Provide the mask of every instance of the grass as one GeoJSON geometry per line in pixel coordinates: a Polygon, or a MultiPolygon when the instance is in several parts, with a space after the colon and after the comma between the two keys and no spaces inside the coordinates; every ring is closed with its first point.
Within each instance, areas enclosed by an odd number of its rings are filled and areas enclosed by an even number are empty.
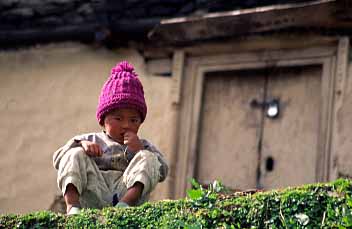
{"type": "Polygon", "coordinates": [[[208,189],[204,189],[195,182],[193,182],[194,189],[188,190],[188,197],[180,200],[168,200],[145,204],[139,207],[125,208],[84,209],[81,214],[73,216],[67,216],[63,214],[46,211],[42,211],[21,215],[10,214],[6,215],[0,215],[0,228],[186,228],[190,229],[211,228],[318,228],[352,228],[352,181],[347,179],[339,179],[329,183],[321,183],[265,192],[249,193],[228,193],[218,182],[214,182],[208,189]]]}

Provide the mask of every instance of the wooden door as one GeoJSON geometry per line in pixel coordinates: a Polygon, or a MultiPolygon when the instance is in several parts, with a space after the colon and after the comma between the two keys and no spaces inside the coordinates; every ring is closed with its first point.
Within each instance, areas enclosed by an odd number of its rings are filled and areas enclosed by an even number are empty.
{"type": "Polygon", "coordinates": [[[280,98],[280,114],[278,118],[271,119],[265,116],[263,124],[264,125],[261,152],[261,168],[260,185],[265,189],[269,189],[316,182],[317,171],[319,167],[317,163],[318,159],[318,142],[321,106],[322,102],[321,85],[321,66],[307,66],[303,67],[276,68],[268,73],[268,77],[266,97],[266,102],[276,98],[280,98]]]}
{"type": "Polygon", "coordinates": [[[306,66],[302,67],[291,67],[257,70],[206,73],[204,80],[200,124],[198,139],[198,147],[195,177],[201,183],[209,183],[216,179],[220,180],[227,186],[234,189],[263,188],[268,189],[313,182],[317,181],[316,174],[320,168],[317,163],[318,151],[318,145],[321,99],[321,66],[306,66]],[[257,108],[249,105],[254,100],[264,103],[275,99],[279,100],[280,115],[276,118],[266,117],[267,107],[257,108]]]}
{"type": "Polygon", "coordinates": [[[261,111],[251,109],[249,105],[251,99],[256,98],[262,101],[264,94],[264,79],[261,71],[234,71],[230,72],[216,72],[206,74],[204,81],[203,98],[199,135],[199,144],[196,168],[196,179],[203,184],[209,183],[219,178],[226,186],[236,189],[244,189],[256,187],[258,159],[257,147],[260,133],[261,111]]]}

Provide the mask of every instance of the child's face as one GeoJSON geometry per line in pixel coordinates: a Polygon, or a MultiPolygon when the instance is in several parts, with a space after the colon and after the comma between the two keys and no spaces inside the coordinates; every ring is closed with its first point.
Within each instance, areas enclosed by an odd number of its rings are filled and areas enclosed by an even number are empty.
{"type": "Polygon", "coordinates": [[[107,134],[116,141],[121,144],[123,144],[124,140],[124,134],[129,131],[135,133],[136,135],[141,125],[141,118],[140,114],[137,110],[128,108],[123,108],[121,109],[116,109],[110,112],[105,116],[104,123],[104,128],[107,134]]]}

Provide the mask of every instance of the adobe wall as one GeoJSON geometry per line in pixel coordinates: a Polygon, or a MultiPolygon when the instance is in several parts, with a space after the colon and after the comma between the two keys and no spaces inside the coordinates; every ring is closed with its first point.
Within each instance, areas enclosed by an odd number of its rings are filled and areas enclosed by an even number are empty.
{"type": "MultiPolygon", "coordinates": [[[[147,118],[141,129],[140,136],[149,139],[163,151],[169,159],[170,148],[169,129],[171,115],[169,111],[171,107],[168,101],[171,82],[171,78],[159,77],[148,75],[143,58],[136,51],[124,49],[110,51],[74,43],[65,43],[34,47],[24,50],[0,52],[0,152],[1,157],[0,164],[0,213],[23,213],[38,210],[48,209],[54,198],[59,192],[56,183],[56,173],[52,165],[52,155],[55,150],[76,134],[97,131],[101,131],[95,117],[95,112],[101,87],[107,78],[111,68],[118,62],[126,59],[134,65],[144,86],[148,109],[147,118]]],[[[167,198],[168,180],[157,187],[152,199],[160,199],[167,198]]]]}
{"type": "MultiPolygon", "coordinates": [[[[130,49],[107,50],[75,43],[64,43],[35,47],[23,50],[0,52],[0,153],[1,157],[0,164],[0,213],[22,213],[39,210],[48,209],[54,198],[59,192],[56,183],[56,174],[52,164],[52,153],[67,140],[76,134],[101,130],[95,119],[95,111],[100,90],[107,77],[112,66],[122,60],[127,60],[133,64],[144,86],[148,109],[147,118],[140,131],[141,136],[150,140],[164,152],[173,170],[175,165],[171,160],[174,148],[173,143],[175,139],[174,127],[176,110],[171,105],[172,78],[153,75],[147,71],[147,67],[143,58],[137,51],[130,49]]],[[[351,54],[344,88],[341,94],[342,105],[338,110],[336,118],[337,131],[333,133],[333,148],[337,151],[331,161],[334,171],[331,171],[332,179],[337,176],[352,177],[352,139],[351,135],[352,121],[352,56],[351,54]]],[[[164,183],[160,184],[152,195],[153,200],[169,198],[174,177],[170,176],[164,183]]]]}

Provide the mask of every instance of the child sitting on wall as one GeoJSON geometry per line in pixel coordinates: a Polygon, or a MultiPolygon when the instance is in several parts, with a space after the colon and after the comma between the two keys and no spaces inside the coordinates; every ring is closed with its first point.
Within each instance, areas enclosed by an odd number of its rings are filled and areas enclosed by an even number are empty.
{"type": "Polygon", "coordinates": [[[54,153],[53,163],[58,172],[57,183],[65,199],[67,215],[80,213],[81,207],[88,208],[101,208],[109,206],[117,206],[122,207],[139,205],[147,200],[151,191],[155,188],[156,184],[165,180],[168,172],[168,167],[161,153],[149,142],[138,137],[137,133],[146,116],[147,110],[144,94],[143,87],[131,65],[125,61],[112,68],[110,76],[103,86],[99,99],[96,115],[98,121],[104,132],[84,134],[74,137],[54,153]]]}

